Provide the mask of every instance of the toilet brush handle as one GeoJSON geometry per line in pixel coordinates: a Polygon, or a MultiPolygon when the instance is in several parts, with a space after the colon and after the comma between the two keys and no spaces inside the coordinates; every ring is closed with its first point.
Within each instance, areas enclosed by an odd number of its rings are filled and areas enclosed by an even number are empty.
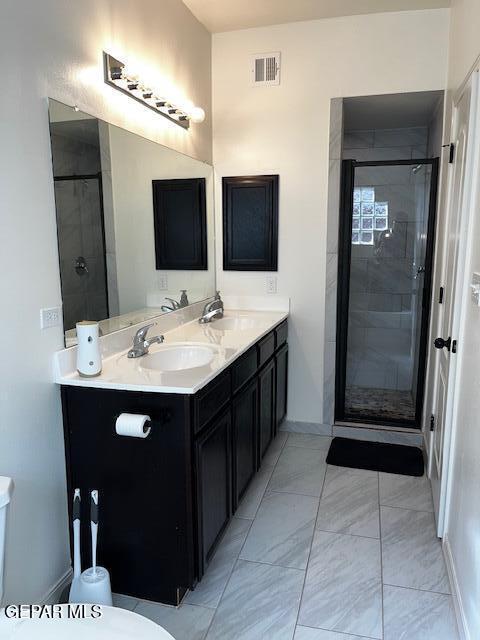
{"type": "Polygon", "coordinates": [[[78,487],[74,492],[73,505],[72,509],[74,544],[74,578],[78,578],[81,573],[81,564],[80,541],[80,529],[81,507],[81,497],[80,490],[78,487]]]}
{"type": "Polygon", "coordinates": [[[94,489],[91,493],[90,513],[91,521],[91,533],[92,555],[92,564],[93,572],[96,573],[96,568],[97,564],[96,560],[97,546],[98,524],[98,491],[94,489]]]}

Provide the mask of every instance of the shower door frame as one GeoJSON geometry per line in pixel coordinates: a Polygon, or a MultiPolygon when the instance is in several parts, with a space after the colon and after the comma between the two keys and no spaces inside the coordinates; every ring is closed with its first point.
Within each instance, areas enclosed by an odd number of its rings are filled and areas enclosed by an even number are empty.
{"type": "Polygon", "coordinates": [[[439,158],[426,158],[422,159],[369,161],[342,160],[339,226],[339,234],[337,314],[336,364],[335,369],[335,423],[350,423],[391,427],[421,429],[424,399],[432,291],[433,261],[434,256],[439,164],[439,158]],[[363,416],[354,416],[345,413],[345,395],[346,381],[350,284],[351,249],[353,202],[355,171],[356,167],[403,166],[430,165],[432,169],[430,182],[424,280],[422,300],[422,312],[419,354],[415,414],[414,421],[410,420],[380,417],[372,414],[363,416]]]}

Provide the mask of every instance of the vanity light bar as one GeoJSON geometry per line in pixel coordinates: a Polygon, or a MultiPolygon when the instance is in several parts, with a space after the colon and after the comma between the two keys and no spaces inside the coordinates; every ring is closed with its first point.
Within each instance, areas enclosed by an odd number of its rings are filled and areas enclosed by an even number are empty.
{"type": "Polygon", "coordinates": [[[191,122],[199,123],[203,121],[205,117],[204,110],[198,107],[194,107],[188,112],[175,106],[163,97],[156,96],[151,89],[146,86],[136,77],[130,74],[126,69],[125,64],[116,59],[104,51],[104,79],[106,83],[139,102],[185,129],[189,128],[191,122]]]}

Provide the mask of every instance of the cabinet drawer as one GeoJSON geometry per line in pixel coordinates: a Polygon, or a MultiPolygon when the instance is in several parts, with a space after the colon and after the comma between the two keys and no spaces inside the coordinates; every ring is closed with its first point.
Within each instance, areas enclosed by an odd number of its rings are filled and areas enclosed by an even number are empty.
{"type": "Polygon", "coordinates": [[[195,403],[194,413],[195,419],[194,432],[197,433],[229,402],[231,390],[230,387],[230,373],[227,371],[214,380],[205,388],[200,391],[195,397],[194,403],[195,403]]]}
{"type": "Polygon", "coordinates": [[[275,348],[277,349],[287,342],[288,334],[288,324],[287,320],[286,320],[276,327],[275,332],[275,338],[276,336],[275,344],[275,348]]]}
{"type": "Polygon", "coordinates": [[[257,372],[257,353],[255,345],[235,363],[232,365],[232,384],[234,393],[257,372]]]}
{"type": "Polygon", "coordinates": [[[273,354],[275,349],[275,335],[273,331],[258,342],[259,367],[263,366],[273,354]]]}

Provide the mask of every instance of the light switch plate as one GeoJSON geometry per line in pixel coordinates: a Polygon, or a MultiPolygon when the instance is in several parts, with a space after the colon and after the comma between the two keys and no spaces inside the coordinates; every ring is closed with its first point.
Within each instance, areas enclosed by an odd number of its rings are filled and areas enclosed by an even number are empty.
{"type": "Polygon", "coordinates": [[[168,290],[168,277],[167,273],[159,273],[157,277],[158,289],[161,290],[168,290]]]}
{"type": "Polygon", "coordinates": [[[277,277],[275,276],[267,276],[266,279],[266,292],[269,294],[276,294],[277,292],[277,277]]]}
{"type": "Polygon", "coordinates": [[[62,317],[61,307],[53,307],[51,308],[45,308],[40,310],[40,325],[41,329],[56,327],[61,325],[62,317]]]}

